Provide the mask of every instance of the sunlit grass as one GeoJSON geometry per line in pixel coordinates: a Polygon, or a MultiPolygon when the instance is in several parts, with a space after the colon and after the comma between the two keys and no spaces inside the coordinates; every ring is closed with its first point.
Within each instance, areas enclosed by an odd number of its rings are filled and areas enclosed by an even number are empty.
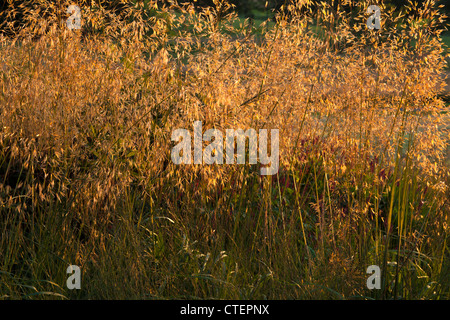
{"type": "MultiPolygon", "coordinates": [[[[130,21],[104,18],[94,11],[82,13],[90,32],[74,31],[38,18],[35,22],[49,28],[32,39],[28,27],[16,39],[0,38],[0,297],[6,299],[145,299],[149,298],[288,299],[449,299],[449,223],[448,108],[438,95],[443,82],[439,76],[446,66],[438,31],[431,27],[409,27],[441,17],[430,7],[419,15],[413,6],[410,13],[417,21],[402,28],[384,29],[377,35],[354,22],[324,20],[331,8],[323,8],[320,18],[333,28],[316,27],[294,8],[288,17],[278,16],[266,27],[251,31],[236,14],[220,16],[212,7],[200,14],[189,7],[176,10],[160,7],[149,21],[142,18],[143,10],[129,9],[130,21]],[[272,128],[280,129],[280,170],[275,176],[260,176],[259,165],[176,165],[171,162],[172,131],[181,128],[190,130],[197,119],[203,122],[203,129],[272,128]],[[378,264],[384,273],[382,290],[368,290],[366,268],[378,264]],[[75,263],[83,272],[81,290],[66,289],[66,268],[75,263]]],[[[360,21],[365,21],[366,1],[358,5],[360,21]]],[[[390,25],[402,25],[394,15],[390,25]]]]}

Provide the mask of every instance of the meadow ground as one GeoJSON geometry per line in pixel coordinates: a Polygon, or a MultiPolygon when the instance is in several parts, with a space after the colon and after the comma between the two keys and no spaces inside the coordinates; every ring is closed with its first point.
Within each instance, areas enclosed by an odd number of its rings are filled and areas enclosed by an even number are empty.
{"type": "Polygon", "coordinates": [[[225,16],[210,8],[199,13],[188,7],[173,9],[130,8],[130,19],[121,20],[100,10],[83,12],[83,30],[69,31],[64,25],[38,19],[14,39],[0,37],[0,298],[5,299],[206,299],[450,299],[449,220],[449,136],[448,105],[443,99],[446,48],[440,38],[441,13],[429,3],[422,8],[412,5],[405,17],[389,15],[378,33],[365,28],[367,2],[362,0],[347,19],[333,19],[331,8],[324,6],[311,18],[298,14],[296,7],[266,23],[252,25],[233,14],[225,16]],[[170,154],[177,142],[171,140],[174,130],[182,128],[192,131],[194,121],[202,121],[203,129],[279,129],[279,171],[273,176],[260,176],[261,164],[223,165],[175,165],[170,154]],[[81,290],[69,290],[66,285],[68,265],[78,265],[82,273],[81,290]],[[381,290],[368,290],[366,269],[377,264],[382,270],[381,290]]]}

